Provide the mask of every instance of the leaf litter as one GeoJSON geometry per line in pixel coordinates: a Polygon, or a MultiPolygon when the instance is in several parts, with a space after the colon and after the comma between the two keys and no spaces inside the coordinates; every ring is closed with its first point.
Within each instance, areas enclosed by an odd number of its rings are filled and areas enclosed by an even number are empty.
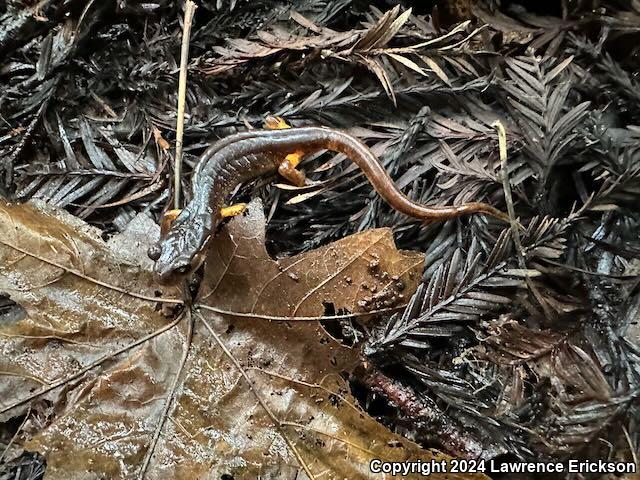
{"type": "MultiPolygon", "coordinates": [[[[355,2],[351,0],[199,1],[192,36],[184,131],[184,188],[188,193],[195,159],[212,142],[238,130],[261,127],[266,114],[282,115],[293,125],[324,125],[350,131],[369,145],[406,195],[433,206],[480,200],[511,210],[525,229],[519,241],[479,216],[428,225],[403,217],[375,196],[368,181],[343,156],[315,155],[303,161],[312,185],[298,190],[264,178],[239,187],[233,201],[261,197],[267,212],[267,250],[288,258],[373,229],[391,227],[398,246],[426,253],[419,289],[410,282],[403,291],[373,275],[364,282],[377,289],[322,303],[315,297],[275,302],[270,315],[257,300],[276,295],[267,287],[248,288],[252,300],[243,303],[239,290],[202,284],[202,292],[226,308],[199,305],[204,316],[234,309],[234,321],[282,323],[298,304],[323,325],[347,353],[362,346],[368,369],[354,371],[349,381],[360,406],[381,423],[424,446],[433,446],[465,458],[494,458],[504,454],[527,460],[561,461],[569,457],[637,461],[640,442],[640,377],[638,260],[640,173],[640,89],[637,82],[640,11],[637,1],[606,2],[594,9],[591,2],[440,2],[435,8],[422,2],[355,2]],[[505,163],[501,158],[494,122],[504,125],[505,163]],[[382,307],[381,316],[343,316],[382,307]]],[[[62,208],[100,228],[91,235],[97,239],[130,229],[132,221],[144,230],[148,215],[158,223],[167,202],[175,132],[182,2],[86,2],[44,0],[40,2],[0,1],[0,194],[13,200],[37,199],[62,208]]],[[[177,317],[182,295],[163,291],[162,323],[144,326],[133,341],[111,325],[97,325],[103,340],[89,353],[93,362],[69,368],[64,350],[82,347],[66,339],[63,321],[45,315],[65,341],[47,337],[47,349],[61,372],[78,377],[14,411],[25,413],[0,425],[0,480],[40,477],[45,469],[44,457],[22,450],[26,441],[54,421],[58,397],[86,377],[114,366],[105,356],[139,341],[136,352],[163,337],[146,339],[165,327],[185,341],[199,342],[199,317],[177,317]]],[[[272,263],[259,261],[264,277],[294,293],[296,281],[329,297],[346,287],[339,276],[320,287],[319,258],[309,257],[310,279],[288,264],[286,277],[272,263]]],[[[0,291],[0,324],[7,329],[29,315],[0,291]]],[[[61,268],[43,270],[34,261],[34,285],[48,288],[69,281],[61,268]]],[[[177,348],[165,377],[171,391],[183,364],[185,348],[177,348]]],[[[126,241],[117,247],[130,265],[143,261],[145,252],[126,241]]],[[[160,447],[169,420],[148,434],[160,447]]],[[[67,241],[56,245],[62,262],[76,247],[67,241]]],[[[10,365],[1,379],[23,390],[10,365]]],[[[78,279],[92,268],[89,263],[73,265],[78,279]]],[[[14,357],[17,365],[36,352],[20,349],[14,357]]],[[[333,268],[345,261],[322,252],[333,268]]],[[[155,412],[177,412],[173,400],[155,412]]],[[[121,291],[101,292],[111,302],[121,291]]],[[[156,461],[140,455],[152,472],[156,461]]],[[[143,290],[146,280],[126,288],[143,290]]],[[[127,323],[122,311],[112,321],[127,323]]],[[[259,248],[251,258],[266,259],[259,248]]]]}
{"type": "Polygon", "coordinates": [[[362,410],[351,394],[346,380],[360,360],[357,351],[331,338],[317,322],[295,321],[295,315],[322,315],[325,302],[334,301],[337,308],[357,308],[364,278],[372,279],[371,259],[384,259],[375,269],[405,281],[404,291],[411,292],[417,285],[423,261],[421,254],[396,251],[389,230],[367,232],[298,256],[277,261],[268,257],[264,245],[264,219],[260,202],[251,203],[248,215],[234,219],[225,226],[208,257],[205,276],[215,287],[203,294],[175,320],[167,317],[161,303],[168,299],[180,304],[177,289],[156,286],[146,264],[123,258],[118,250],[141,248],[154,234],[141,228],[110,248],[98,236],[97,231],[74,218],[45,206],[1,204],[0,248],[3,290],[26,311],[26,318],[3,326],[0,332],[1,414],[4,419],[30,408],[51,410],[49,421],[36,430],[25,429],[31,438],[23,446],[46,456],[47,474],[55,478],[136,477],[176,375],[180,375],[174,400],[147,469],[147,478],[188,478],[212,476],[299,478],[301,469],[315,478],[367,478],[369,459],[447,459],[442,453],[426,450],[392,433],[362,410]],[[291,316],[290,322],[219,315],[199,307],[200,303],[239,312],[291,316]],[[188,344],[189,350],[183,370],[178,362],[188,344]],[[187,341],[190,315],[194,319],[191,343],[187,341]],[[80,372],[84,373],[53,389],[49,387],[80,372]],[[133,348],[127,347],[153,335],[133,348]],[[255,275],[256,283],[245,282],[255,275]]]}

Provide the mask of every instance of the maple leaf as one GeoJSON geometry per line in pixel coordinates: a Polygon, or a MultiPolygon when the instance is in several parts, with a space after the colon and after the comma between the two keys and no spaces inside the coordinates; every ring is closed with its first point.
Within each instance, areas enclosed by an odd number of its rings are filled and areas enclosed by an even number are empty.
{"type": "MultiPolygon", "coordinates": [[[[371,478],[369,460],[448,459],[447,455],[425,449],[394,434],[366,414],[351,396],[346,378],[360,359],[357,352],[330,337],[317,321],[296,321],[294,315],[320,315],[328,300],[338,308],[363,309],[361,301],[375,285],[394,294],[384,298],[397,303],[400,281],[409,296],[420,278],[421,254],[397,252],[389,230],[376,230],[353,236],[309,253],[278,261],[270,258],[264,248],[264,218],[259,204],[251,204],[248,216],[231,220],[211,247],[201,298],[172,319],[163,315],[163,306],[181,303],[175,289],[155,285],[148,265],[136,251],[142,252],[153,234],[143,231],[110,247],[100,239],[99,232],[66,214],[30,205],[17,206],[1,203],[0,208],[0,287],[19,307],[23,318],[2,324],[0,334],[0,420],[43,407],[36,399],[45,399],[53,413],[43,425],[25,430],[20,440],[25,449],[45,454],[48,478],[133,478],[146,474],[147,478],[219,478],[225,474],[238,478],[301,478],[371,478]],[[262,317],[279,315],[291,321],[269,321],[262,317]],[[236,315],[219,313],[237,308],[236,315]],[[129,260],[119,253],[129,250],[129,260]]],[[[432,478],[479,478],[483,476],[437,475],[432,478]]]]}

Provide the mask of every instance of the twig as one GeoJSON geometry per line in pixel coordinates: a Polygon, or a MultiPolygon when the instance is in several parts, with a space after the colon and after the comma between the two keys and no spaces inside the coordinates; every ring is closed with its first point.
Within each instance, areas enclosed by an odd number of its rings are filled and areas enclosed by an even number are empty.
{"type": "MultiPolygon", "coordinates": [[[[498,120],[491,125],[497,130],[499,145],[499,152],[501,164],[501,177],[511,229],[513,241],[515,246],[519,267],[527,272],[525,254],[524,249],[521,242],[520,229],[525,230],[515,217],[515,212],[507,168],[507,152],[506,133],[503,124],[498,120]]],[[[527,273],[525,276],[525,282],[544,311],[547,312],[548,308],[545,302],[542,301],[542,296],[538,288],[527,273]]]]}
{"type": "Polygon", "coordinates": [[[186,88],[189,52],[190,34],[194,14],[197,7],[192,0],[187,0],[185,4],[185,14],[184,18],[180,68],[179,80],[178,101],[177,121],[176,130],[176,145],[174,175],[174,208],[179,210],[180,206],[180,185],[182,165],[182,158],[186,96],[186,88]]]}
{"type": "Polygon", "coordinates": [[[4,162],[6,166],[5,169],[5,175],[4,182],[2,185],[6,190],[10,189],[13,183],[14,175],[14,169],[15,163],[33,134],[36,126],[40,120],[48,105],[51,97],[57,88],[60,76],[57,76],[55,82],[51,88],[51,92],[49,95],[41,104],[38,110],[18,143],[14,148],[11,154],[4,162]]]}
{"type": "Polygon", "coordinates": [[[463,458],[485,458],[492,457],[501,452],[499,447],[492,445],[490,449],[486,451],[483,444],[473,437],[449,417],[432,401],[426,397],[420,397],[410,388],[402,384],[378,371],[371,371],[362,378],[362,382],[373,392],[381,396],[398,409],[414,424],[421,441],[428,443],[434,443],[448,453],[463,458]]]}
{"type": "Polygon", "coordinates": [[[30,375],[24,374],[20,374],[12,372],[4,371],[0,371],[0,376],[16,377],[19,378],[31,380],[42,385],[46,385],[48,383],[36,377],[30,375]]]}
{"type": "Polygon", "coordinates": [[[503,124],[498,120],[491,125],[496,129],[498,134],[499,148],[499,153],[501,165],[501,177],[510,224],[514,243],[516,247],[519,267],[523,269],[527,269],[524,255],[524,251],[522,246],[519,228],[522,228],[515,216],[515,212],[510,184],[507,169],[507,152],[506,133],[503,124]]]}
{"type": "Polygon", "coordinates": [[[314,480],[316,478],[302,457],[294,443],[288,437],[283,428],[284,423],[276,417],[257,390],[253,382],[249,377],[245,370],[237,359],[233,354],[226,346],[222,340],[215,332],[209,323],[199,312],[198,315],[207,329],[211,334],[222,350],[235,366],[248,385],[258,402],[272,421],[281,436],[286,443],[293,454],[296,458],[310,480],[314,480]]]}
{"type": "Polygon", "coordinates": [[[623,425],[622,427],[626,441],[627,440],[632,457],[633,462],[637,465],[640,465],[635,448],[634,447],[633,442],[631,438],[627,429],[623,425]]]}
{"type": "Polygon", "coordinates": [[[193,318],[189,313],[189,318],[188,327],[183,354],[177,371],[171,386],[168,391],[169,393],[164,406],[161,416],[157,425],[151,442],[145,456],[138,478],[143,479],[145,476],[149,465],[155,451],[156,446],[170,410],[174,402],[176,391],[190,351],[193,337],[193,318]]]}

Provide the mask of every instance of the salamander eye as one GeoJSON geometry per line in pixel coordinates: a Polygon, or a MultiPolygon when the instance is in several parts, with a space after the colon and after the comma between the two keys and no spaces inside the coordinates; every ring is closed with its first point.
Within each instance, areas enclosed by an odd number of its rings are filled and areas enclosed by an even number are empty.
{"type": "Polygon", "coordinates": [[[147,252],[148,256],[151,260],[156,261],[160,258],[162,250],[160,246],[161,245],[155,244],[150,247],[149,248],[147,252]]]}

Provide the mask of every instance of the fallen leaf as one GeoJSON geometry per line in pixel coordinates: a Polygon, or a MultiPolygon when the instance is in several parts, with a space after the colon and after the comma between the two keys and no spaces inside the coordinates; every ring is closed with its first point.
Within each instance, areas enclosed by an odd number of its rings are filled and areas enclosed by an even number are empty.
{"type": "Polygon", "coordinates": [[[334,311],[360,312],[393,307],[404,304],[417,288],[421,278],[424,256],[418,252],[396,250],[391,229],[373,229],[350,236],[310,252],[275,260],[268,255],[265,246],[265,220],[261,203],[252,201],[244,216],[235,219],[234,229],[225,229],[216,237],[215,246],[208,256],[200,301],[221,308],[238,312],[291,317],[324,315],[329,303],[334,311]]]}
{"type": "Polygon", "coordinates": [[[157,302],[147,300],[165,296],[177,297],[177,290],[155,285],[151,272],[116,254],[105,245],[98,230],[71,216],[45,206],[13,205],[2,202],[0,208],[0,291],[5,292],[26,311],[26,318],[18,323],[2,325],[0,332],[1,351],[0,370],[4,375],[0,384],[0,396],[5,406],[9,399],[19,399],[35,389],[76,372],[83,366],[137,338],[152,332],[168,322],[159,312],[157,302]],[[100,279],[105,282],[101,285],[92,279],[100,279]],[[124,292],[129,292],[142,298],[137,298],[124,292]]]}
{"type": "MultiPolygon", "coordinates": [[[[0,326],[0,416],[3,421],[25,409],[31,396],[74,374],[77,378],[46,393],[54,414],[50,422],[23,444],[26,449],[43,453],[47,462],[46,478],[136,478],[148,459],[147,478],[220,478],[225,474],[237,478],[380,478],[369,471],[369,460],[448,460],[442,453],[424,449],[392,433],[361,410],[350,393],[347,378],[358,359],[357,352],[333,340],[316,321],[270,321],[215,314],[201,305],[252,313],[316,315],[324,312],[323,302],[332,302],[336,308],[359,309],[358,281],[384,285],[375,272],[396,271],[400,278],[407,278],[406,295],[412,294],[410,271],[419,272],[416,255],[396,252],[389,231],[373,231],[343,240],[313,252],[278,261],[270,259],[264,249],[264,217],[256,204],[250,205],[248,217],[232,219],[212,245],[207,265],[204,296],[173,321],[160,314],[158,295],[177,303],[174,289],[161,290],[153,283],[148,264],[125,260],[102,241],[97,232],[72,217],[41,207],[0,204],[0,289],[25,310],[25,318],[0,326]],[[341,272],[348,272],[353,282],[342,284],[341,272]],[[158,441],[152,456],[148,455],[157,431],[158,441]],[[166,410],[168,420],[159,422],[166,410]]],[[[433,479],[486,478],[478,475],[433,474],[433,479]]],[[[118,250],[128,249],[125,240],[116,243],[118,250]]],[[[152,235],[137,234],[137,243],[152,235]]]]}

